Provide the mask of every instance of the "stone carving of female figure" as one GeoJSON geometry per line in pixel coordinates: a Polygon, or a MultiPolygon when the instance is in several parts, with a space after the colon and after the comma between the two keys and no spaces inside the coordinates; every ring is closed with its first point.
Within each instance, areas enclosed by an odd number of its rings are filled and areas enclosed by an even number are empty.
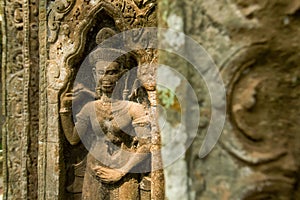
{"type": "Polygon", "coordinates": [[[62,99],[60,113],[62,123],[62,127],[66,137],[70,144],[74,145],[82,141],[84,144],[86,138],[92,138],[87,157],[87,161],[82,192],[82,199],[87,200],[120,199],[150,199],[150,194],[141,190],[150,185],[149,177],[147,180],[146,173],[150,171],[150,148],[151,144],[150,125],[149,119],[144,106],[140,104],[129,101],[122,100],[118,95],[118,90],[122,84],[122,79],[119,79],[127,72],[126,61],[127,57],[124,55],[111,62],[110,58],[117,53],[118,50],[110,48],[98,48],[89,54],[89,60],[93,67],[93,72],[95,80],[97,84],[98,95],[97,99],[86,104],[76,116],[75,124],[73,123],[70,105],[80,98],[72,93],[65,94],[62,99]]]}

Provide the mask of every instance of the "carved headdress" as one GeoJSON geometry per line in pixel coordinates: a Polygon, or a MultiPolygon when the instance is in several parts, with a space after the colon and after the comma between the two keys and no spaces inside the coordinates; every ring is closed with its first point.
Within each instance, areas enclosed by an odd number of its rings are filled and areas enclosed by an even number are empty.
{"type": "MultiPolygon", "coordinates": [[[[110,39],[109,38],[116,34],[112,29],[108,28],[102,28],[98,33],[96,37],[96,42],[99,46],[93,51],[89,54],[88,60],[90,64],[90,65],[95,66],[98,61],[116,62],[119,63],[121,68],[129,70],[137,66],[137,60],[135,55],[131,52],[126,52],[121,48],[117,48],[121,46],[122,46],[123,41],[118,41],[110,39]]],[[[132,85],[134,81],[136,78],[136,72],[135,72],[131,70],[131,72],[126,74],[124,78],[125,86],[123,90],[123,99],[126,100],[129,94],[129,90],[132,89],[132,85]]],[[[97,96],[101,95],[101,91],[99,91],[99,88],[96,88],[97,92],[97,96]]]]}
{"type": "Polygon", "coordinates": [[[89,63],[93,66],[95,66],[96,63],[101,60],[109,62],[113,62],[113,61],[117,62],[121,64],[125,67],[127,62],[127,56],[125,51],[119,49],[99,47],[89,54],[89,63]]]}
{"type": "Polygon", "coordinates": [[[114,61],[119,63],[125,68],[129,69],[133,67],[135,67],[131,65],[136,65],[136,57],[132,53],[128,53],[124,51],[122,47],[123,46],[123,42],[122,40],[121,42],[119,37],[115,37],[113,36],[117,34],[113,29],[106,27],[101,29],[98,33],[96,37],[96,42],[98,46],[94,51],[90,53],[89,58],[89,63],[93,66],[95,65],[97,61],[101,60],[105,61],[112,62],[114,61]]]}

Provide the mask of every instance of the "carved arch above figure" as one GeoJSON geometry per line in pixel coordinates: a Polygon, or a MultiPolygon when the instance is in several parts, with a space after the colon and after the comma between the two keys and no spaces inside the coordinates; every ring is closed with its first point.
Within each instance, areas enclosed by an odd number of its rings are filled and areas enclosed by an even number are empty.
{"type": "Polygon", "coordinates": [[[81,1],[71,0],[65,1],[57,0],[49,6],[50,8],[48,12],[48,29],[50,33],[48,42],[52,43],[56,42],[58,35],[60,31],[61,22],[64,21],[78,22],[79,21],[85,21],[89,22],[88,19],[93,18],[93,15],[100,10],[104,9],[115,21],[117,28],[122,31],[127,30],[133,28],[139,28],[145,26],[152,26],[156,24],[156,20],[149,20],[153,14],[156,4],[156,0],[137,1],[129,0],[100,0],[91,2],[89,1],[81,1]]]}
{"type": "MultiPolygon", "coordinates": [[[[93,43],[95,35],[90,38],[90,32],[97,32],[102,28],[106,27],[114,29],[117,33],[134,28],[139,28],[152,26],[156,25],[156,13],[155,9],[156,3],[157,2],[153,1],[114,0],[90,1],[78,1],[72,0],[64,2],[57,0],[49,6],[48,15],[49,46],[54,46],[55,51],[62,53],[60,60],[57,64],[59,66],[63,66],[69,73],[74,75],[74,70],[75,66],[82,62],[81,58],[86,56],[86,53],[92,50],[92,48],[86,49],[87,45],[93,43]]],[[[62,77],[60,80],[64,82],[68,81],[69,77],[62,77]]],[[[135,36],[138,40],[143,33],[142,31],[135,36]]]]}

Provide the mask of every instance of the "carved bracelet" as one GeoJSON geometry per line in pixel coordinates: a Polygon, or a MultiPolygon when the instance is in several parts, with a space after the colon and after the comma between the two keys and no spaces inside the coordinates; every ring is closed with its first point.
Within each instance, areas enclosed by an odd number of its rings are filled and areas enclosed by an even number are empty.
{"type": "Polygon", "coordinates": [[[71,108],[63,107],[65,108],[61,108],[59,112],[60,114],[64,114],[71,113],[71,108]]]}

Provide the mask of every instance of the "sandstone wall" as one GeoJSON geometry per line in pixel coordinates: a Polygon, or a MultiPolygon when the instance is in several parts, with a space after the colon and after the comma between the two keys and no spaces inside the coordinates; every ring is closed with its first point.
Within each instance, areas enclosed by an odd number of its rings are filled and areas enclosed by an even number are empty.
{"type": "MultiPolygon", "coordinates": [[[[229,0],[186,0],[178,1],[166,0],[150,1],[129,0],[119,1],[109,0],[97,1],[76,0],[64,1],[6,0],[2,2],[3,21],[2,26],[3,42],[2,71],[2,111],[6,121],[3,126],[4,184],[4,199],[58,199],[79,198],[65,190],[68,180],[67,168],[74,164],[69,152],[74,150],[67,144],[61,129],[59,118],[60,97],[70,86],[81,62],[87,54],[96,44],[92,42],[98,29],[105,24],[121,31],[139,27],[166,27],[185,34],[203,47],[214,62],[223,79],[226,90],[226,98],[220,94],[215,100],[209,96],[217,91],[210,91],[204,79],[209,72],[203,71],[201,75],[192,65],[183,58],[163,50],[158,53],[154,50],[137,52],[140,56],[140,64],[146,62],[157,63],[157,55],[159,63],[176,70],[177,74],[169,68],[161,68],[165,78],[174,83],[171,90],[166,90],[162,87],[155,90],[153,83],[156,67],[150,66],[140,69],[141,79],[150,80],[147,89],[154,113],[160,109],[156,104],[156,91],[163,110],[167,117],[162,119],[163,159],[168,159],[179,152],[184,152],[175,162],[164,168],[166,195],[167,199],[296,199],[300,198],[299,176],[300,137],[299,132],[300,72],[299,68],[300,2],[296,0],[255,1],[229,0]],[[198,156],[211,120],[213,103],[220,101],[220,106],[226,100],[226,120],[222,134],[212,151],[204,159],[198,156]],[[194,139],[194,127],[198,120],[192,117],[196,114],[200,115],[199,128],[194,139]],[[198,99],[190,98],[194,91],[198,99]],[[179,78],[179,74],[186,78],[187,82],[179,78]],[[187,97],[181,102],[179,96],[187,97]],[[179,95],[173,98],[172,91],[179,95]]],[[[177,49],[192,54],[197,54],[180,34],[166,32],[167,38],[161,38],[160,42],[175,45],[177,49]]],[[[156,177],[160,187],[162,187],[161,170],[156,177]]],[[[159,148],[159,136],[156,128],[157,144],[154,148],[159,148]]]]}
{"type": "MultiPolygon", "coordinates": [[[[198,156],[199,150],[207,130],[211,115],[211,101],[207,87],[203,79],[189,63],[183,63],[170,55],[160,57],[161,62],[166,63],[176,69],[185,73],[197,94],[200,107],[200,118],[199,131],[196,139],[185,155],[183,165],[179,161],[168,169],[166,175],[166,192],[169,199],[175,199],[180,194],[174,192],[178,190],[187,199],[299,199],[299,150],[300,140],[298,120],[299,114],[299,44],[299,1],[241,1],[237,0],[225,1],[207,1],[203,0],[175,1],[161,0],[159,10],[159,26],[172,28],[178,31],[182,31],[202,45],[213,59],[223,78],[227,94],[227,118],[221,138],[210,154],[201,160],[198,156]],[[183,170],[176,171],[177,167],[183,170]]],[[[185,130],[181,130],[183,135],[189,135],[189,125],[192,119],[187,119],[185,130]]],[[[193,102],[188,102],[191,106],[187,116],[194,111],[193,102]]],[[[189,46],[183,44],[181,48],[189,51],[189,46]]]]}

